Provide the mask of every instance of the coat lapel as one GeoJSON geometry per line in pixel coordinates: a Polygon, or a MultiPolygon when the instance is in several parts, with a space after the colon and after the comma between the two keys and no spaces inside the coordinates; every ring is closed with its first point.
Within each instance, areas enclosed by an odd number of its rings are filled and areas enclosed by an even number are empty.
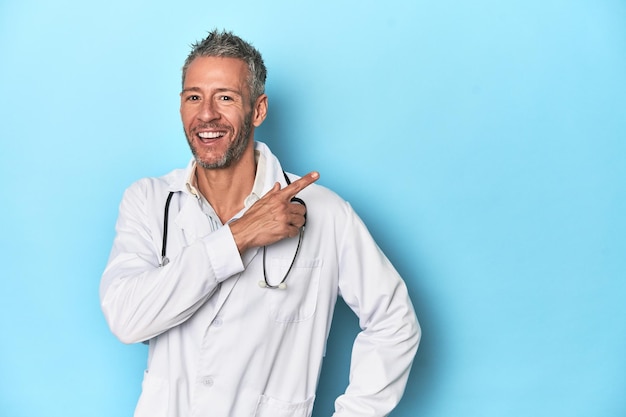
{"type": "MultiPolygon", "coordinates": [[[[187,245],[193,243],[212,232],[210,222],[202,211],[194,196],[189,196],[183,199],[182,206],[174,221],[179,228],[183,236],[182,242],[187,245]]],[[[236,275],[223,281],[219,292],[213,315],[217,315],[226,300],[239,279],[240,274],[236,275]]],[[[244,254],[243,261],[245,268],[257,254],[260,249],[256,248],[248,251],[244,254]]],[[[210,321],[215,317],[210,317],[210,321]]]]}
{"type": "Polygon", "coordinates": [[[175,223],[181,230],[186,240],[187,244],[191,244],[200,238],[210,233],[211,229],[209,221],[201,210],[195,197],[191,196],[186,196],[183,201],[182,206],[175,219],[175,223]]]}

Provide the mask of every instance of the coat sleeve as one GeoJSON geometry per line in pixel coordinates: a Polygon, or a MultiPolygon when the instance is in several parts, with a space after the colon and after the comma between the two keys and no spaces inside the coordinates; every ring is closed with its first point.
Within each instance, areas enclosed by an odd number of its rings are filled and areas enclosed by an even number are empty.
{"type": "Polygon", "coordinates": [[[101,307],[111,330],[123,343],[135,343],[150,339],[187,320],[211,297],[220,282],[244,269],[229,228],[223,227],[192,243],[186,247],[164,267],[158,267],[162,235],[163,203],[157,204],[149,197],[152,191],[149,182],[137,182],[126,191],[122,200],[116,225],[116,234],[109,260],[102,277],[100,287],[101,307]]]}
{"type": "Polygon", "coordinates": [[[376,244],[365,226],[348,205],[348,218],[339,245],[339,288],[341,296],[358,317],[362,331],[357,335],[353,348],[350,369],[350,381],[345,393],[335,401],[335,417],[386,416],[394,409],[402,397],[421,334],[421,330],[404,282],[389,261],[376,244]]]}

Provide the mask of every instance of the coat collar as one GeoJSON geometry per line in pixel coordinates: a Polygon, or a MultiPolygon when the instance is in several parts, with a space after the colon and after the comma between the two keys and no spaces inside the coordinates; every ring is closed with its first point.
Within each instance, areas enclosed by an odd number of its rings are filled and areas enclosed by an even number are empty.
{"type": "MultiPolygon", "coordinates": [[[[275,182],[279,182],[282,187],[286,186],[285,178],[282,174],[283,170],[279,161],[266,144],[256,141],[254,145],[258,166],[252,193],[256,195],[260,198],[271,190],[275,182]]],[[[193,196],[198,196],[198,192],[195,186],[195,178],[196,162],[192,157],[186,168],[173,171],[165,177],[170,191],[177,192],[184,192],[193,196]]]]}
{"type": "MultiPolygon", "coordinates": [[[[169,191],[184,193],[189,198],[181,198],[180,209],[174,220],[175,224],[182,230],[188,241],[194,241],[208,234],[214,229],[199,206],[198,201],[201,197],[195,186],[195,175],[196,163],[193,157],[185,169],[176,170],[165,177],[168,184],[169,191]]],[[[270,150],[268,146],[261,142],[255,142],[255,153],[257,153],[257,173],[252,192],[246,199],[243,211],[237,215],[242,215],[251,205],[272,189],[273,185],[278,181],[283,188],[287,185],[284,177],[282,168],[278,159],[270,150]]]]}

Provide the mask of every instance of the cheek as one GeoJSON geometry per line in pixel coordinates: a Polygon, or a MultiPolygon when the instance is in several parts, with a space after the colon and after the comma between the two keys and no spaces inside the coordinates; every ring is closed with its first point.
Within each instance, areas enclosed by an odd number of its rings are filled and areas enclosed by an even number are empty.
{"type": "Polygon", "coordinates": [[[185,111],[181,109],[180,114],[181,120],[184,128],[187,130],[190,126],[193,120],[193,116],[190,111],[185,111]]]}

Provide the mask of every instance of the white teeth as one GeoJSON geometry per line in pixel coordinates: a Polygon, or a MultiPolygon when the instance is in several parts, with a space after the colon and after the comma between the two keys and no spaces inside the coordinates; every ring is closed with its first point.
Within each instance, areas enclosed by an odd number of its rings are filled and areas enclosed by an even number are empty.
{"type": "Polygon", "coordinates": [[[198,133],[198,135],[200,138],[207,139],[212,139],[220,137],[224,135],[224,133],[220,132],[202,132],[198,133]]]}

